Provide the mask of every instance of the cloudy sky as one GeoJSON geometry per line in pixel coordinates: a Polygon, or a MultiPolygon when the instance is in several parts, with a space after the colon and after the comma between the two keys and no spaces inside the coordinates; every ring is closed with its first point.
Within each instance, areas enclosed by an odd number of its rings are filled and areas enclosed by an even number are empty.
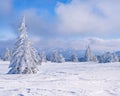
{"type": "Polygon", "coordinates": [[[19,33],[17,29],[18,29],[20,22],[21,19],[24,13],[26,16],[26,21],[28,29],[28,34],[35,44],[36,47],[41,48],[71,48],[78,49],[82,50],[85,49],[88,44],[92,47],[93,50],[108,51],[113,51],[120,50],[120,0],[0,0],[0,49],[12,46],[13,43],[15,43],[15,40],[19,33]]]}

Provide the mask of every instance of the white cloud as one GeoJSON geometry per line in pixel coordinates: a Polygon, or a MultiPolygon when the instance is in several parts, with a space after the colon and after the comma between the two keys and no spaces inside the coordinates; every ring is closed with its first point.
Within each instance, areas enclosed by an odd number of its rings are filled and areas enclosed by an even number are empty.
{"type": "MultiPolygon", "coordinates": [[[[65,4],[61,4],[58,6],[58,9],[56,10],[58,18],[56,19],[56,22],[50,22],[45,21],[44,18],[42,17],[44,15],[40,16],[36,14],[37,13],[37,10],[36,9],[28,9],[28,10],[24,10],[24,12],[22,14],[25,13],[27,18],[26,18],[27,20],[28,29],[28,34],[30,32],[33,35],[33,34],[37,36],[34,37],[34,36],[32,36],[33,40],[36,43],[36,46],[38,46],[39,48],[74,48],[74,49],[78,49],[78,50],[85,50],[86,46],[89,44],[92,47],[93,50],[95,50],[95,51],[116,51],[116,50],[120,50],[120,47],[119,44],[120,44],[120,39],[109,39],[108,41],[107,39],[102,39],[102,38],[96,38],[99,37],[98,35],[111,35],[110,31],[111,32],[110,29],[114,30],[114,26],[113,25],[117,25],[116,27],[119,25],[117,24],[118,22],[115,23],[113,24],[106,24],[113,21],[110,20],[115,19],[114,16],[112,16],[110,15],[111,13],[108,12],[108,11],[106,11],[107,9],[101,12],[103,12],[103,14],[101,13],[102,15],[98,15],[99,14],[91,13],[89,7],[90,5],[88,4],[89,6],[85,6],[84,3],[80,5],[80,2],[77,1],[66,5],[65,4]],[[69,38],[66,37],[65,39],[65,36],[68,36],[66,34],[77,34],[75,32],[80,33],[77,38],[72,39],[72,35],[69,38]],[[78,38],[80,35],[88,35],[83,39],[80,38],[78,39],[78,38]],[[47,38],[48,34],[50,37],[52,37],[52,35],[55,35],[55,37],[54,38],[47,38]],[[62,35],[59,36],[58,30],[61,32],[62,35]],[[55,24],[61,24],[57,28],[55,24]],[[84,13],[81,15],[81,12],[84,13]],[[105,17],[103,16],[102,15],[105,15],[105,17]],[[64,37],[61,36],[65,35],[64,37]],[[105,12],[106,14],[104,14],[104,12],[105,12]],[[76,2],[78,2],[77,4],[76,2]],[[78,9],[80,9],[79,11],[78,9]],[[80,18],[80,16],[82,17],[80,18]],[[104,21],[104,19],[106,20],[104,21]],[[82,21],[82,23],[80,23],[82,21]],[[91,25],[90,23],[92,23],[91,25]],[[93,38],[95,36],[95,38],[93,38]],[[90,37],[89,39],[88,37],[90,37]],[[58,30],[57,29],[58,28],[58,30]]],[[[102,7],[99,7],[100,9],[99,10],[103,10],[102,7]]],[[[99,4],[99,6],[102,5],[101,3],[96,3],[99,4]]],[[[115,33],[112,33],[115,34],[115,33]]],[[[102,37],[102,36],[99,36],[102,37]]]]}
{"type": "Polygon", "coordinates": [[[100,51],[98,50],[103,51],[103,50],[106,51],[115,51],[120,50],[120,44],[119,46],[120,42],[120,39],[112,39],[108,40],[99,38],[88,38],[90,39],[86,39],[88,40],[90,45],[92,46],[93,50],[97,50],[100,51]]]}
{"type": "Polygon", "coordinates": [[[0,1],[0,14],[6,14],[7,12],[7,14],[11,12],[12,8],[12,0],[3,0],[5,1],[1,0],[0,1]]]}
{"type": "Polygon", "coordinates": [[[43,11],[45,10],[33,9],[25,9],[23,13],[27,14],[27,23],[29,27],[28,28],[31,33],[35,33],[38,37],[38,35],[41,37],[47,37],[58,36],[60,37],[70,35],[68,36],[76,35],[82,37],[92,37],[113,38],[118,37],[119,34],[120,36],[120,29],[119,24],[120,26],[120,21],[119,16],[120,18],[120,12],[119,14],[120,7],[119,5],[120,1],[116,0],[117,1],[109,0],[72,0],[71,2],[66,4],[62,3],[58,3],[57,7],[55,8],[55,12],[56,14],[54,19],[49,17],[49,12],[43,11]],[[48,21],[46,20],[48,17],[49,19],[48,21]],[[49,21],[50,20],[52,21],[49,21]]]}
{"type": "Polygon", "coordinates": [[[60,48],[67,49],[72,48],[76,50],[85,50],[88,45],[90,45],[93,51],[99,51],[97,52],[104,51],[102,52],[107,51],[119,51],[120,49],[120,39],[114,39],[110,40],[98,38],[94,37],[96,38],[92,38],[76,39],[72,39],[68,40],[64,39],[48,39],[50,40],[46,39],[41,39],[43,38],[39,39],[41,40],[37,39],[39,41],[35,44],[37,44],[39,48],[40,45],[40,48],[60,48]]]}
{"type": "Polygon", "coordinates": [[[67,4],[59,3],[57,7],[56,8],[56,13],[58,17],[58,28],[62,35],[63,34],[79,34],[87,36],[101,36],[105,35],[105,36],[117,33],[118,34],[119,34],[120,28],[120,18],[119,20],[120,15],[119,11],[120,9],[120,5],[119,7],[120,1],[118,0],[115,1],[111,0],[84,0],[86,1],[80,0],[72,0],[71,3],[67,4]]]}
{"type": "Polygon", "coordinates": [[[43,14],[40,15],[39,12],[40,14],[40,10],[32,8],[31,9],[27,9],[21,12],[23,13],[21,13],[22,15],[25,14],[26,16],[26,23],[28,27],[28,30],[30,33],[31,34],[38,37],[42,38],[43,37],[47,37],[51,36],[52,38],[52,36],[57,34],[55,30],[56,30],[56,27],[54,26],[56,26],[54,21],[51,22],[51,21],[46,20],[46,16],[48,16],[48,13],[43,11],[44,10],[41,10],[43,14]]]}
{"type": "MultiPolygon", "coordinates": [[[[93,50],[103,51],[103,50],[107,51],[111,51],[120,50],[120,39],[115,39],[117,38],[111,39],[100,39],[106,37],[111,38],[115,36],[120,35],[120,18],[119,20],[120,15],[119,11],[120,9],[120,5],[119,7],[120,1],[118,0],[115,1],[111,0],[72,0],[71,2],[66,4],[60,3],[57,6],[55,10],[56,14],[55,13],[55,18],[51,20],[49,17],[49,13],[45,12],[44,14],[44,10],[42,10],[43,14],[39,14],[40,9],[27,9],[22,11],[22,14],[26,13],[27,20],[28,32],[31,36],[33,40],[39,48],[43,47],[44,48],[72,48],[77,49],[84,50],[88,44],[90,45],[93,50]],[[46,20],[47,15],[50,20],[46,20]],[[94,37],[96,38],[91,38],[94,37]]],[[[6,9],[4,10],[9,10],[9,6],[8,6],[4,8],[6,9]]],[[[18,24],[19,23],[21,19],[19,19],[16,24],[18,24]]],[[[15,17],[13,21],[17,21],[15,17]]],[[[18,16],[16,16],[17,18],[18,19],[18,16]]]]}

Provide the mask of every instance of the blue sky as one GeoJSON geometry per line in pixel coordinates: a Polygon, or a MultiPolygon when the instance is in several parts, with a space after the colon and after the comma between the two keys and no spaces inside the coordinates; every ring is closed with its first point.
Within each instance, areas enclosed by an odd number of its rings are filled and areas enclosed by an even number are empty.
{"type": "Polygon", "coordinates": [[[106,51],[108,50],[113,51],[120,50],[120,19],[119,20],[120,14],[120,2],[119,0],[113,1],[115,0],[3,0],[5,1],[1,0],[0,7],[0,41],[3,45],[0,46],[2,49],[4,44],[4,48],[12,46],[12,41],[15,42],[15,39],[19,33],[17,29],[18,29],[20,21],[24,13],[26,16],[26,21],[28,28],[28,34],[35,44],[36,47],[41,48],[73,48],[77,50],[78,49],[85,49],[85,47],[89,44],[90,44],[93,50],[101,50],[106,51]]]}
{"type": "Polygon", "coordinates": [[[40,10],[44,10],[49,11],[49,12],[51,15],[55,15],[54,11],[55,5],[56,7],[57,2],[67,3],[69,1],[67,0],[40,0],[42,1],[38,0],[14,0],[14,4],[13,2],[14,6],[14,7],[17,13],[17,11],[22,11],[26,9],[33,8],[38,9],[40,12],[40,10]]]}

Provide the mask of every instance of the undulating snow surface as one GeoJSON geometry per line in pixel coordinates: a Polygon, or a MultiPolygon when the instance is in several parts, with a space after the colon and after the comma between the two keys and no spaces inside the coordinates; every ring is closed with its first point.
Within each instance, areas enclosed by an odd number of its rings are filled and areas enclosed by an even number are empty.
{"type": "Polygon", "coordinates": [[[104,64],[90,63],[53,63],[47,62],[49,63],[43,63],[43,65],[39,66],[39,73],[37,74],[27,75],[23,75],[17,74],[19,75],[6,74],[8,71],[9,62],[2,62],[1,60],[0,65],[0,96],[120,96],[120,63],[108,63],[104,64]]]}

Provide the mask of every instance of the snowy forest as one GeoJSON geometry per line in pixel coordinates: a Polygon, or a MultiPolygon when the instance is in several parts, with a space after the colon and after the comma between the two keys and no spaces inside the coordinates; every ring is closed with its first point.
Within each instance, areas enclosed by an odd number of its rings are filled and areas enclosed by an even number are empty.
{"type": "MultiPolygon", "coordinates": [[[[95,62],[102,63],[115,62],[119,62],[120,60],[120,53],[119,51],[113,52],[115,53],[111,52],[106,52],[102,54],[98,55],[99,54],[95,55],[94,53],[94,49],[93,51],[89,45],[86,49],[87,50],[85,50],[81,52],[78,49],[77,51],[73,49],[63,50],[62,52],[62,49],[56,49],[52,50],[52,48],[49,52],[45,50],[39,51],[38,52],[39,57],[42,63],[43,62],[48,62],[48,61],[61,63],[64,62],[95,62]]],[[[12,50],[8,48],[7,47],[4,53],[1,57],[1,60],[5,61],[9,61],[12,55],[12,50]]]]}

